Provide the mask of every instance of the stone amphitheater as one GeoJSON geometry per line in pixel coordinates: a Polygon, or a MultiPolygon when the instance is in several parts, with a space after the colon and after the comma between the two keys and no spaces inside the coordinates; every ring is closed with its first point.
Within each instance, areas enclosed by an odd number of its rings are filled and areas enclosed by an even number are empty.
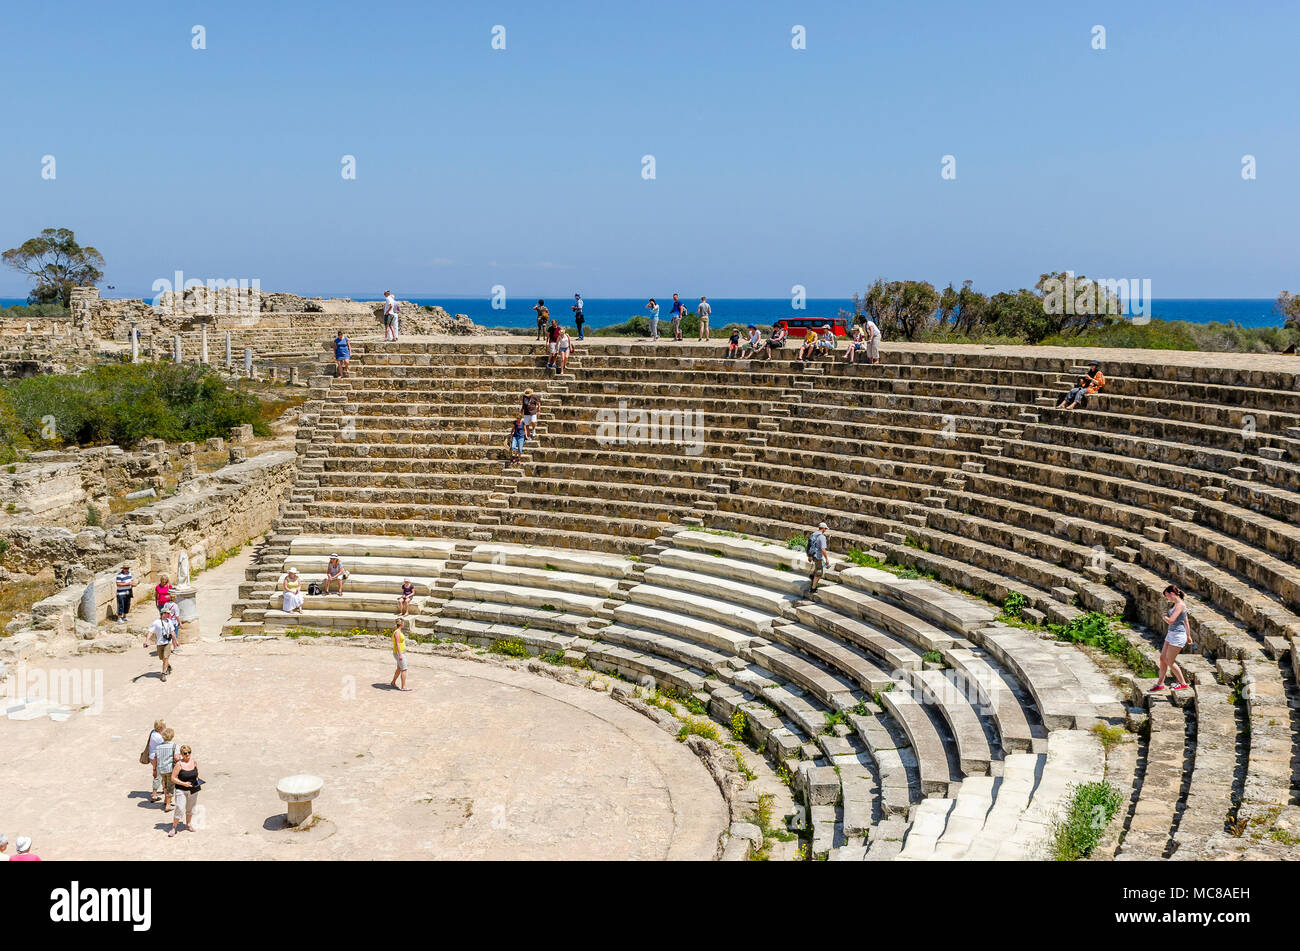
{"type": "Polygon", "coordinates": [[[319,352],[299,425],[294,480],[248,571],[221,637],[231,649],[263,638],[386,646],[402,578],[416,582],[413,653],[467,652],[564,681],[594,683],[684,737],[714,776],[731,812],[719,835],[718,855],[848,860],[1045,858],[1052,827],[1077,784],[1107,779],[1125,800],[1092,858],[1181,859],[1300,858],[1300,709],[1295,638],[1300,635],[1300,365],[1284,357],[1102,352],[1109,384],[1083,411],[1053,409],[1083,354],[1034,348],[886,346],[882,364],[724,361],[722,345],[589,340],[558,377],[531,341],[443,338],[355,339],[351,375],[340,380],[319,352]],[[1151,695],[1151,681],[1109,654],[1056,640],[1046,629],[1090,612],[1125,616],[1124,636],[1153,659],[1163,633],[1161,592],[1170,581],[1186,589],[1198,650],[1181,660],[1194,689],[1151,695]],[[302,614],[280,611],[280,583],[291,564],[312,581],[334,551],[350,571],[344,596],[309,596],[302,614]],[[506,435],[526,387],[543,395],[541,422],[518,467],[507,466],[506,435]],[[810,597],[800,537],[823,519],[831,526],[832,569],[810,597]],[[739,773],[717,749],[734,737],[739,773]],[[1002,611],[1009,599],[1022,605],[1017,622],[1002,611]]]}

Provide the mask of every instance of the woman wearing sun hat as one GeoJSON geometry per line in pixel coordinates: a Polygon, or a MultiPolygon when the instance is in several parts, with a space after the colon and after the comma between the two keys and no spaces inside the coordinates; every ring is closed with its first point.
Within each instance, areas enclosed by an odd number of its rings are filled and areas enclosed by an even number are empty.
{"type": "Polygon", "coordinates": [[[282,584],[283,593],[281,610],[291,613],[301,613],[304,602],[304,598],[301,592],[301,583],[296,568],[289,566],[282,584]]]}
{"type": "Polygon", "coordinates": [[[26,836],[19,836],[16,840],[16,849],[17,853],[10,860],[11,862],[24,861],[41,861],[40,857],[31,852],[33,843],[31,838],[26,836]]]}

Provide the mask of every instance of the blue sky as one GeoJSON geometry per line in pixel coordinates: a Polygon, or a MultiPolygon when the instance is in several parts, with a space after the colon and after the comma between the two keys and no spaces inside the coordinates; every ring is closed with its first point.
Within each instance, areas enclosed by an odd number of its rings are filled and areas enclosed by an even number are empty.
{"type": "MultiPolygon", "coordinates": [[[[984,291],[1032,285],[1041,271],[1070,268],[1097,277],[1150,277],[1155,297],[1271,297],[1284,287],[1298,291],[1296,224],[1300,201],[1300,80],[1293,66],[1300,4],[1164,2],[930,3],[345,3],[311,2],[4,5],[1,73],[11,93],[0,154],[0,247],[12,247],[46,226],[67,226],[106,255],[115,295],[147,293],[156,277],[257,278],[264,289],[371,296],[390,286],[402,296],[481,295],[500,283],[513,295],[635,296],[684,285],[718,297],[779,297],[801,283],[812,298],[848,295],[878,276],[959,282],[969,277],[984,291]],[[956,180],[940,178],[942,156],[956,156],[956,180]],[[1244,154],[1256,156],[1257,180],[1241,179],[1244,154]],[[42,156],[55,156],[57,179],[41,179],[42,156]],[[356,156],[356,180],[340,176],[342,156],[356,156]],[[191,49],[193,25],[206,27],[206,50],[191,49]],[[807,49],[790,48],[794,25],[806,27],[807,49]],[[1105,26],[1107,50],[1092,49],[1092,26],[1105,26]],[[506,27],[506,50],[490,48],[494,25],[506,27]],[[641,178],[644,154],[655,155],[656,180],[641,178]]],[[[27,292],[20,274],[3,269],[0,298],[27,292]]]]}

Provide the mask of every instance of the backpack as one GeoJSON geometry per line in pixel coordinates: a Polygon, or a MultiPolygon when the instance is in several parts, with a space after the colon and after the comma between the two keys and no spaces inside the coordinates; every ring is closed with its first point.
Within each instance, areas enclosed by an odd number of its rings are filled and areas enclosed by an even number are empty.
{"type": "Polygon", "coordinates": [[[805,549],[805,553],[808,558],[813,558],[815,550],[814,543],[815,533],[809,536],[805,549]]]}
{"type": "Polygon", "coordinates": [[[319,596],[323,593],[320,584],[313,582],[308,585],[308,595],[315,596],[319,596]]]}

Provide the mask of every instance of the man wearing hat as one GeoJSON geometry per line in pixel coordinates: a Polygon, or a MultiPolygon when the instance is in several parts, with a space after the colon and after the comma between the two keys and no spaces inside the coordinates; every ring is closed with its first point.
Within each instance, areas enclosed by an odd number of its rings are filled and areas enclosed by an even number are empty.
{"type": "Polygon", "coordinates": [[[827,524],[823,521],[810,537],[807,548],[807,553],[812,561],[809,592],[810,597],[815,591],[817,584],[821,578],[828,560],[827,524]]]}

